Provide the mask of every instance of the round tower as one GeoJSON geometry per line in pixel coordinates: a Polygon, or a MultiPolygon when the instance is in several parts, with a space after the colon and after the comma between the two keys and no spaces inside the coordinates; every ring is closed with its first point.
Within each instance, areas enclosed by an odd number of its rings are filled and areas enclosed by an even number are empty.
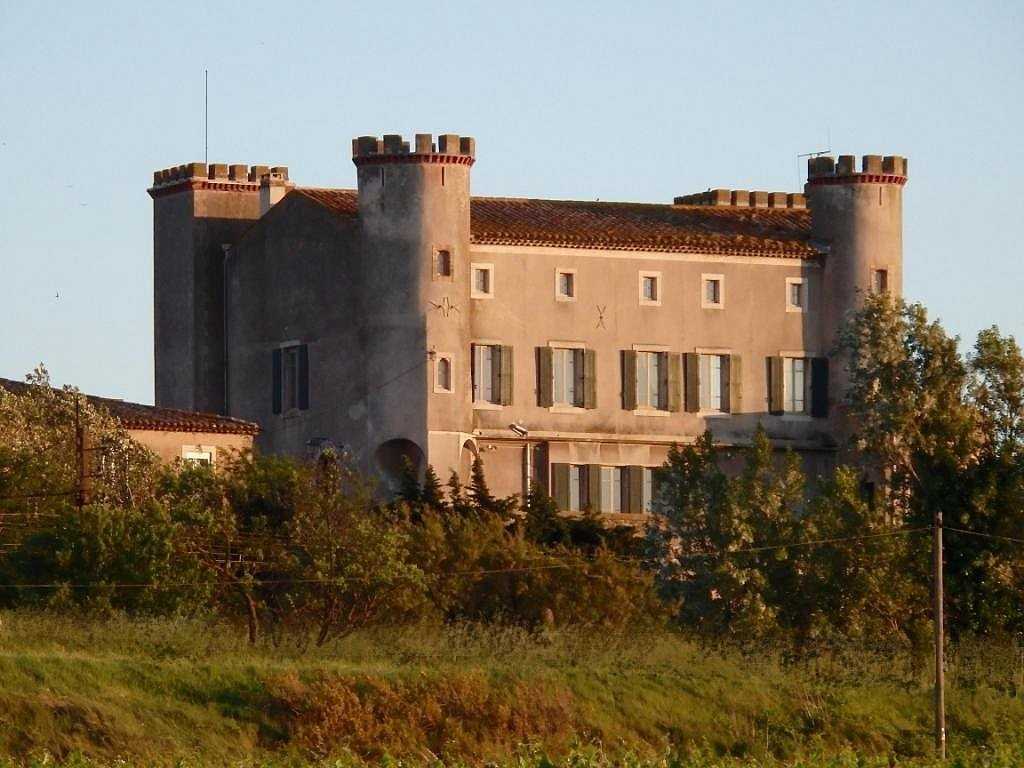
{"type": "MultiPolygon", "coordinates": [[[[823,277],[823,300],[820,305],[824,351],[830,352],[834,349],[839,329],[850,312],[856,309],[867,293],[884,290],[898,296],[902,294],[902,189],[907,180],[907,161],[899,156],[864,155],[858,172],[855,156],[843,155],[836,160],[830,156],[813,157],[808,161],[808,179],[805,189],[811,220],[811,239],[825,251],[823,277]]],[[[831,371],[830,401],[837,404],[842,402],[846,384],[845,368],[840,360],[831,371]]]]}
{"type": "Polygon", "coordinates": [[[462,446],[458,434],[471,432],[470,331],[470,171],[475,159],[475,140],[454,135],[416,134],[413,146],[398,135],[354,138],[351,151],[357,170],[363,301],[360,312],[366,381],[367,462],[388,476],[407,457],[421,468],[429,461],[442,473],[451,462],[440,448],[436,434],[453,434],[452,445],[462,446]]]}

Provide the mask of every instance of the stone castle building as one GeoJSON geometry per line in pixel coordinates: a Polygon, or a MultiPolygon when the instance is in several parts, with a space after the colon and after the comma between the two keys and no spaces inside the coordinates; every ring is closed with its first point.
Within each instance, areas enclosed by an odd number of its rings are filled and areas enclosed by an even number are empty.
{"type": "Polygon", "coordinates": [[[191,163],[160,171],[153,176],[156,405],[219,413],[259,423],[258,446],[266,451],[305,456],[327,445],[344,446],[367,468],[391,479],[404,460],[465,476],[474,457],[482,458],[495,493],[522,493],[531,481],[544,483],[564,508],[640,514],[650,499],[650,469],[663,463],[669,446],[710,430],[721,445],[746,445],[760,423],[777,445],[796,448],[812,470],[835,459],[843,385],[841,367],[828,360],[840,320],[866,290],[902,291],[902,190],[908,171],[902,156],[813,157],[804,194],[716,189],[658,204],[472,197],[469,180],[477,151],[472,137],[417,135],[411,143],[394,134],[353,140],[356,189],[322,189],[297,186],[283,167],[191,163]]]}

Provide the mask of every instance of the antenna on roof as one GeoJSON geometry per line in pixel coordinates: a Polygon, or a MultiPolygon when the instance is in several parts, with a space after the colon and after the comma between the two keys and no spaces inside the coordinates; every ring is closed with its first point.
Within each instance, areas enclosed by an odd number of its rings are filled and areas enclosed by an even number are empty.
{"type": "Polygon", "coordinates": [[[800,188],[800,180],[801,176],[800,161],[805,158],[817,157],[824,155],[831,154],[831,141],[830,128],[827,128],[827,149],[825,150],[816,151],[798,154],[796,157],[796,187],[800,188]]]}

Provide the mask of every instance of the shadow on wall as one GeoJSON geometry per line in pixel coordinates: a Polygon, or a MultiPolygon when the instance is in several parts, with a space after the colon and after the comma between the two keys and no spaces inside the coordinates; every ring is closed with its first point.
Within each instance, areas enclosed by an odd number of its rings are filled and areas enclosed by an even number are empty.
{"type": "Polygon", "coordinates": [[[406,461],[410,463],[414,469],[417,476],[421,481],[425,470],[423,450],[413,441],[402,438],[397,438],[382,443],[377,449],[374,456],[376,466],[381,478],[384,489],[391,493],[398,492],[406,461]]]}

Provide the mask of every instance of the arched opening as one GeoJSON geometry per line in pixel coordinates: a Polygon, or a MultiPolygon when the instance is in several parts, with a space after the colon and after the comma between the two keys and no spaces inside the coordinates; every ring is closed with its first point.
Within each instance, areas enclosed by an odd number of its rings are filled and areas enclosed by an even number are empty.
{"type": "Polygon", "coordinates": [[[417,478],[421,480],[424,469],[424,454],[421,448],[413,441],[402,438],[396,438],[381,444],[375,452],[375,461],[385,487],[389,492],[394,493],[399,489],[407,461],[412,466],[417,478]]]}
{"type": "Polygon", "coordinates": [[[471,476],[472,465],[479,454],[475,442],[467,439],[464,443],[460,452],[459,471],[459,478],[463,483],[467,483],[471,476]]]}
{"type": "Polygon", "coordinates": [[[451,391],[451,362],[449,358],[443,357],[438,359],[437,368],[437,387],[442,390],[447,391],[451,391]]]}

